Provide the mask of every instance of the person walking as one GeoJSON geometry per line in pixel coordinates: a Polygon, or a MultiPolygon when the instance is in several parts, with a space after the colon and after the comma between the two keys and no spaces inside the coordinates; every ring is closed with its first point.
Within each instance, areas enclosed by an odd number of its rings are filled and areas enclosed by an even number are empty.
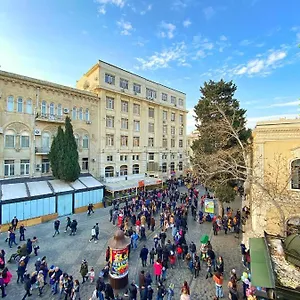
{"type": "Polygon", "coordinates": [[[142,262],[142,266],[145,267],[147,266],[147,259],[149,251],[146,247],[146,245],[144,245],[140,252],[140,257],[142,262]]]}
{"type": "Polygon", "coordinates": [[[13,232],[14,231],[15,231],[17,227],[18,223],[18,220],[16,216],[15,215],[11,222],[13,232]]]}
{"type": "Polygon", "coordinates": [[[200,269],[201,271],[201,266],[199,256],[196,255],[195,257],[194,268],[194,275],[196,279],[199,275],[200,269]]]}
{"type": "Polygon", "coordinates": [[[35,256],[38,256],[38,250],[40,249],[38,239],[35,235],[32,240],[32,245],[34,252],[35,256]]]}
{"type": "Polygon", "coordinates": [[[87,281],[88,268],[88,264],[86,260],[85,259],[83,260],[82,261],[80,269],[80,273],[82,277],[82,284],[86,282],[84,281],[87,281]]]}
{"type": "Polygon", "coordinates": [[[8,295],[5,293],[5,284],[4,280],[2,276],[2,272],[0,272],[0,287],[2,294],[2,298],[4,298],[8,295]]]}
{"type": "Polygon", "coordinates": [[[93,228],[91,230],[91,237],[89,241],[90,242],[92,242],[94,240],[95,243],[97,243],[96,235],[96,231],[95,227],[97,226],[93,226],[93,228]]]}
{"type": "Polygon", "coordinates": [[[26,229],[24,225],[25,224],[21,224],[20,228],[19,229],[20,237],[20,241],[25,241],[25,233],[26,229]]]}
{"type": "Polygon", "coordinates": [[[28,274],[27,273],[24,277],[24,288],[26,292],[22,299],[23,300],[25,300],[28,295],[29,298],[32,294],[30,292],[31,288],[31,284],[30,275],[28,274]]]}
{"type": "Polygon", "coordinates": [[[216,292],[216,296],[219,300],[219,298],[223,298],[224,297],[223,288],[223,277],[221,273],[217,271],[213,276],[213,279],[215,283],[216,292]]]}
{"type": "Polygon", "coordinates": [[[15,237],[15,232],[14,231],[10,231],[9,236],[9,247],[12,248],[12,246],[13,242],[16,246],[17,244],[15,240],[16,236],[15,237]]]}
{"type": "Polygon", "coordinates": [[[55,219],[54,226],[54,232],[53,236],[54,238],[56,234],[60,234],[59,229],[60,225],[60,221],[57,219],[56,221],[55,219]]]}
{"type": "Polygon", "coordinates": [[[71,221],[70,217],[67,217],[66,222],[65,232],[64,230],[65,234],[66,233],[69,227],[71,230],[71,221]]]}
{"type": "Polygon", "coordinates": [[[162,273],[162,269],[163,267],[160,259],[159,259],[154,263],[153,267],[154,269],[154,273],[156,281],[157,282],[159,282],[161,278],[162,273]]]}
{"type": "Polygon", "coordinates": [[[71,299],[74,300],[79,300],[81,299],[80,294],[80,287],[79,280],[76,279],[74,282],[74,285],[72,289],[72,295],[71,299]]]}
{"type": "Polygon", "coordinates": [[[43,292],[44,285],[45,285],[43,272],[41,269],[39,272],[38,270],[37,283],[37,284],[39,292],[39,296],[41,296],[43,292]]]}
{"type": "Polygon", "coordinates": [[[99,233],[100,235],[99,224],[97,223],[96,222],[95,229],[96,240],[99,240],[99,233]]]}

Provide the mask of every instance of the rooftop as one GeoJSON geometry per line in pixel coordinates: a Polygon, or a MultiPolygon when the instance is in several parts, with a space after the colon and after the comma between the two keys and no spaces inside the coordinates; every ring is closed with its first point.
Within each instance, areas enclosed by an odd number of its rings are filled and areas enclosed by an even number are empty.
{"type": "MultiPolygon", "coordinates": [[[[275,120],[270,120],[257,122],[256,127],[268,126],[285,125],[300,125],[300,118],[290,119],[282,118],[275,120]]],[[[298,116],[300,117],[300,115],[298,116]]]]}

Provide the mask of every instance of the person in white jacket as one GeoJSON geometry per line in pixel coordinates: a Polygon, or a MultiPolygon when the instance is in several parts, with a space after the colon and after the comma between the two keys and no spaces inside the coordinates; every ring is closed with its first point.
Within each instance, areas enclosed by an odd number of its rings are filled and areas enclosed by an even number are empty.
{"type": "Polygon", "coordinates": [[[88,241],[91,242],[94,240],[95,243],[97,243],[96,234],[95,225],[91,230],[91,239],[88,241]]]}

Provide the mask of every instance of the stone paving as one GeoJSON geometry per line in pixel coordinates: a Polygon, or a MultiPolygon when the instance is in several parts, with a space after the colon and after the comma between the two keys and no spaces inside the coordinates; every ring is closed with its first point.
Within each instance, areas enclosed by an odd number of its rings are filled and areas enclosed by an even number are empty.
{"type": "MultiPolygon", "coordinates": [[[[93,265],[97,276],[105,263],[105,253],[108,239],[113,236],[116,229],[109,221],[109,208],[96,210],[90,217],[85,213],[74,215],[70,218],[75,218],[78,222],[78,232],[76,236],[70,236],[64,232],[64,228],[66,221],[66,217],[60,218],[61,224],[60,235],[53,237],[53,222],[44,223],[36,226],[28,227],[25,236],[26,238],[38,236],[40,246],[39,257],[47,256],[48,266],[54,265],[60,267],[64,272],[73,275],[74,279],[82,279],[79,272],[82,259],[88,260],[89,268],[93,265]],[[90,233],[92,226],[98,221],[100,228],[99,243],[89,243],[90,233]]],[[[212,299],[214,292],[214,286],[211,279],[205,280],[205,272],[203,267],[200,276],[195,280],[185,264],[181,261],[181,265],[173,269],[168,269],[167,273],[166,288],[172,282],[175,286],[175,295],[174,299],[179,299],[180,289],[185,279],[191,284],[192,293],[191,298],[199,300],[212,299]]],[[[223,255],[225,262],[225,272],[228,273],[233,266],[239,271],[240,260],[239,241],[232,236],[225,236],[223,233],[218,236],[212,238],[212,243],[217,255],[223,255]]],[[[129,263],[129,280],[136,280],[138,283],[138,274],[143,269],[153,274],[152,266],[142,268],[141,262],[139,258],[139,254],[141,247],[145,244],[150,250],[153,246],[153,236],[161,231],[157,225],[154,232],[147,231],[147,241],[140,243],[137,250],[131,252],[129,263]]],[[[204,234],[211,234],[211,223],[197,224],[189,215],[188,222],[187,242],[194,241],[198,250],[200,245],[200,236],[204,234]]],[[[6,264],[13,275],[12,281],[6,289],[7,293],[6,299],[19,300],[25,293],[23,285],[16,283],[16,264],[6,264]]],[[[96,284],[86,283],[81,286],[81,300],[87,300],[90,298],[96,284]]],[[[6,233],[2,233],[0,240],[0,247],[7,251],[6,258],[7,260],[16,249],[15,245],[11,250],[5,242],[6,233]]],[[[52,296],[50,292],[49,286],[46,286],[42,298],[49,299],[58,299],[58,296],[52,296]]],[[[27,269],[29,273],[34,272],[34,265],[36,258],[32,255],[27,269]]],[[[33,290],[33,296],[29,299],[41,299],[37,295],[37,291],[33,290]]],[[[171,230],[168,230],[168,238],[171,237],[171,230]]],[[[205,193],[200,187],[200,194],[205,193]]],[[[157,218],[156,224],[160,224],[157,218]]],[[[185,188],[179,188],[183,191],[185,188]]]]}

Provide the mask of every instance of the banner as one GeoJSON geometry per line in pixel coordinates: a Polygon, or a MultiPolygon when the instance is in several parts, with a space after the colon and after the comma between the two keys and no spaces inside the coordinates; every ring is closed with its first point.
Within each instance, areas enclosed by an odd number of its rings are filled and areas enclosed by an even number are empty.
{"type": "Polygon", "coordinates": [[[206,213],[210,213],[214,214],[214,200],[212,199],[205,199],[205,211],[206,213]]]}
{"type": "Polygon", "coordinates": [[[128,273],[128,248],[124,248],[126,249],[118,250],[111,250],[111,254],[110,259],[111,264],[110,273],[113,278],[121,278],[127,275],[128,273]]]}

